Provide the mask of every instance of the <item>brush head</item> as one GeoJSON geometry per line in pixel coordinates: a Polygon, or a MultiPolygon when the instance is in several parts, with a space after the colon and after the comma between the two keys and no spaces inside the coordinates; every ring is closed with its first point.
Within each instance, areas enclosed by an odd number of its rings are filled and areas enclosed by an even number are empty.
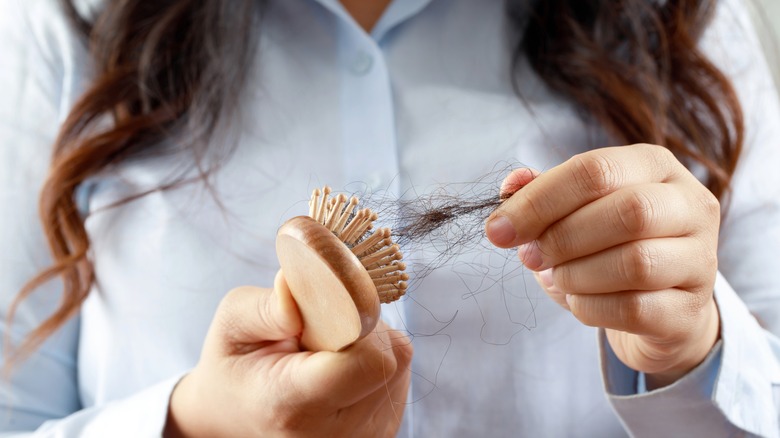
{"type": "Polygon", "coordinates": [[[391,231],[385,227],[371,232],[377,214],[367,209],[357,210],[358,200],[354,197],[348,199],[342,194],[330,198],[331,189],[327,186],[320,190],[315,188],[310,201],[310,215],[292,218],[279,229],[276,244],[280,265],[301,313],[304,325],[301,343],[304,348],[314,351],[337,351],[342,350],[371,332],[379,320],[379,302],[388,303],[399,299],[406,291],[408,277],[399,247],[392,242],[391,231]]]}
{"type": "Polygon", "coordinates": [[[379,319],[379,300],[372,280],[360,262],[333,233],[309,217],[299,216],[289,220],[279,229],[276,242],[277,252],[282,270],[301,314],[303,325],[301,343],[304,348],[311,351],[339,351],[365,336],[373,330],[379,319]]]}

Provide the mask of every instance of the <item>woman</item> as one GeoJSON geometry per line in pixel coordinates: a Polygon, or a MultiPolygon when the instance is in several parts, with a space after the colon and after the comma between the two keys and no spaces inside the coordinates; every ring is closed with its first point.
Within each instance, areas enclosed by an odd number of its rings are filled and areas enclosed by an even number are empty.
{"type": "Polygon", "coordinates": [[[2,236],[7,252],[2,266],[4,330],[21,354],[9,357],[13,372],[3,384],[4,429],[56,436],[251,436],[255,435],[394,436],[548,435],[553,436],[728,436],[740,433],[778,435],[773,386],[779,384],[780,287],[773,250],[780,248],[776,135],[779,106],[740,1],[615,2],[593,1],[484,2],[425,0],[362,2],[319,0],[252,2],[117,2],[73,5],[39,1],[4,1],[2,84],[2,236]],[[525,269],[519,276],[500,271],[498,289],[483,284],[493,263],[487,250],[425,276],[409,300],[386,308],[377,332],[342,353],[299,352],[300,319],[275,259],[273,241],[278,226],[312,187],[327,183],[338,188],[385,189],[395,197],[430,188],[436,182],[473,181],[508,159],[539,169],[513,171],[504,182],[505,193],[519,189],[486,223],[487,238],[501,248],[517,247],[525,269]],[[42,224],[35,220],[39,199],[42,224]]]}

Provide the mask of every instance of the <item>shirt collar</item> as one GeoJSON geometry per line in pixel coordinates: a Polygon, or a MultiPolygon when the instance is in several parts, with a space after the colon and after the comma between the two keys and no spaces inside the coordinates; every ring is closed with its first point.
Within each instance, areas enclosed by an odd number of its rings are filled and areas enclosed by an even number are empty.
{"type": "MultiPolygon", "coordinates": [[[[388,6],[374,27],[370,35],[375,41],[379,42],[389,31],[421,12],[433,0],[393,0],[388,6]]],[[[345,9],[339,0],[314,0],[338,17],[358,29],[362,30],[359,26],[345,9]]]]}

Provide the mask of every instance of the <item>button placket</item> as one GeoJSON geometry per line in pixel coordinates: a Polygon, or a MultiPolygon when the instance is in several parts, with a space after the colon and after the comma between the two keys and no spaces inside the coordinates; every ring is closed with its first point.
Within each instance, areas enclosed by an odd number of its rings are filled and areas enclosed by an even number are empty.
{"type": "Polygon", "coordinates": [[[367,35],[343,28],[341,38],[341,63],[344,72],[342,82],[342,105],[344,166],[347,180],[363,182],[369,191],[393,189],[388,186],[398,170],[397,151],[393,99],[389,75],[380,49],[367,35]]]}

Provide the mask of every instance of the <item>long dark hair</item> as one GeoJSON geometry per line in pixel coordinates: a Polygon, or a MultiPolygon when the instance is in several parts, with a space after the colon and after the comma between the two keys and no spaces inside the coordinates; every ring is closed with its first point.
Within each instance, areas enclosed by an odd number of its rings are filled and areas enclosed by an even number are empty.
{"type": "MultiPolygon", "coordinates": [[[[55,263],[26,284],[11,306],[9,322],[20,302],[42,284],[61,277],[64,296],[58,309],[26,338],[13,357],[18,359],[28,354],[80,309],[95,278],[88,254],[90,242],[74,200],[74,191],[85,179],[133,157],[161,153],[161,140],[178,132],[187,134],[182,146],[204,179],[210,169],[203,159],[212,148],[211,133],[236,107],[253,55],[263,4],[256,0],[167,0],[163,1],[119,0],[104,2],[101,10],[90,19],[78,14],[72,0],[62,0],[63,7],[87,42],[96,67],[91,85],[69,113],[55,142],[50,171],[40,196],[40,215],[55,263]],[[111,127],[101,129],[106,116],[112,119],[111,127]]],[[[739,103],[728,79],[699,51],[698,42],[716,7],[717,0],[669,0],[661,2],[642,0],[522,0],[508,3],[509,18],[523,33],[514,53],[515,60],[526,56],[534,70],[551,88],[576,104],[586,115],[605,127],[615,138],[627,143],[643,142],[664,145],[688,163],[698,163],[707,170],[706,185],[718,198],[726,194],[743,143],[743,121],[739,103]]]]}

